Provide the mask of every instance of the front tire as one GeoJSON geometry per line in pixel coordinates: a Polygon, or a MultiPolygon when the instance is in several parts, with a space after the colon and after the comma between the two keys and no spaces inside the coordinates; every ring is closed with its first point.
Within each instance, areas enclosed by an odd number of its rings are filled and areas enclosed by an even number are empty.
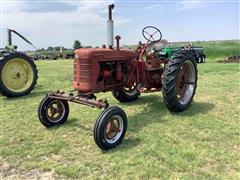
{"type": "Polygon", "coordinates": [[[194,57],[189,54],[185,52],[178,52],[173,55],[172,60],[168,62],[164,71],[162,84],[163,84],[162,92],[163,94],[164,102],[168,109],[173,112],[178,112],[186,110],[191,104],[194,96],[197,85],[197,65],[195,60],[194,57]]]}
{"type": "Polygon", "coordinates": [[[98,118],[95,124],[94,131],[94,139],[97,146],[103,150],[107,150],[115,147],[121,143],[125,135],[127,128],[127,117],[125,113],[121,108],[117,107],[109,107],[102,112],[98,118]]]}
{"type": "Polygon", "coordinates": [[[46,97],[40,102],[38,110],[38,117],[41,123],[47,128],[52,126],[55,125],[63,124],[67,120],[69,113],[69,107],[68,102],[64,100],[60,100],[48,97],[46,97]]]}

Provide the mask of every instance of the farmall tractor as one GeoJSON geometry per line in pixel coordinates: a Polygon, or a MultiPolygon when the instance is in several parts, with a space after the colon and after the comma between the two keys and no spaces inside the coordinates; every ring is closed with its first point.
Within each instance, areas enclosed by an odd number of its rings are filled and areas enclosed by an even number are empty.
{"type": "Polygon", "coordinates": [[[165,41],[161,40],[162,36],[160,30],[152,26],[145,27],[142,31],[143,36],[147,40],[146,44],[139,43],[139,48],[135,51],[127,49],[121,49],[119,44],[120,36],[115,37],[117,43],[116,48],[113,48],[113,31],[112,10],[115,5],[109,5],[109,20],[107,21],[108,39],[108,47],[97,48],[79,49],[75,50],[73,86],[77,93],[76,94],[57,91],[47,95],[41,102],[39,106],[38,113],[39,120],[44,126],[49,127],[55,125],[62,124],[67,120],[69,113],[69,107],[68,102],[72,102],[96,108],[105,108],[97,119],[94,129],[94,139],[99,148],[105,150],[113,148],[120,144],[125,135],[127,127],[127,117],[125,113],[121,108],[114,106],[109,106],[107,100],[98,100],[94,94],[100,92],[107,92],[111,91],[114,97],[119,101],[125,103],[137,100],[139,96],[142,92],[150,92],[162,90],[164,101],[168,109],[173,112],[178,112],[186,110],[190,105],[194,96],[197,84],[197,69],[196,62],[190,52],[182,50],[175,53],[170,60],[167,58],[156,58],[155,51],[153,46],[158,47],[166,45],[165,41]]]}
{"type": "Polygon", "coordinates": [[[38,74],[37,68],[35,64],[31,58],[29,56],[22,52],[17,51],[17,46],[13,45],[12,42],[12,33],[13,33],[18,36],[26,42],[36,48],[33,44],[22,35],[17,32],[17,31],[10,29],[8,29],[8,44],[4,49],[0,49],[0,93],[4,96],[10,97],[14,97],[26,95],[31,92],[31,91],[35,86],[37,82],[38,74]]]}

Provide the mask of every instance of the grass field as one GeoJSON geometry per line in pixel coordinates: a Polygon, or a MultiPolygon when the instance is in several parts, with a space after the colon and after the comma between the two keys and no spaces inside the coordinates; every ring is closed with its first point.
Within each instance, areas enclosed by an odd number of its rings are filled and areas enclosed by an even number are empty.
{"type": "Polygon", "coordinates": [[[240,179],[240,70],[240,64],[227,64],[213,63],[218,59],[210,57],[206,64],[198,64],[199,77],[197,91],[192,106],[185,112],[174,114],[168,111],[163,102],[162,94],[158,92],[150,94],[142,94],[138,101],[127,104],[120,103],[112,97],[110,93],[102,93],[97,96],[108,99],[111,105],[117,105],[124,109],[128,116],[129,125],[125,138],[120,146],[112,150],[104,152],[97,148],[93,139],[93,127],[96,119],[102,111],[70,103],[70,115],[66,124],[49,129],[44,128],[38,120],[37,115],[38,104],[46,93],[59,89],[67,91],[71,90],[72,70],[72,61],[36,61],[39,71],[39,77],[38,84],[31,94],[24,97],[8,99],[0,96],[1,104],[1,160],[0,169],[2,179],[13,178],[43,178],[50,179],[55,177],[67,179],[71,178],[96,179],[100,178],[113,179],[188,179],[240,179]]]}

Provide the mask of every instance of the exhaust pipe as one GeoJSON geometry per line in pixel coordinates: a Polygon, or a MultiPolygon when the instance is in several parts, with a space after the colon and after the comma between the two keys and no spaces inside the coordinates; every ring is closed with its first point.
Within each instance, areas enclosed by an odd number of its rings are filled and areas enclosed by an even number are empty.
{"type": "Polygon", "coordinates": [[[108,13],[107,28],[107,43],[109,48],[112,49],[113,49],[114,43],[114,38],[113,40],[114,34],[113,30],[114,32],[113,23],[114,23],[112,19],[112,11],[114,7],[114,4],[112,4],[108,6],[108,13]]]}

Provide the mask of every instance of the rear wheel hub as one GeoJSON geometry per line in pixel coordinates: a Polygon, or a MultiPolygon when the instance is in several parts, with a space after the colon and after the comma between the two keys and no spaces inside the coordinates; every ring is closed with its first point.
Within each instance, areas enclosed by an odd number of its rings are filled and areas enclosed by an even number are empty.
{"type": "Polygon", "coordinates": [[[195,69],[193,64],[191,61],[187,60],[182,65],[179,71],[177,79],[177,83],[176,90],[178,99],[181,104],[187,104],[191,98],[194,92],[194,88],[196,81],[195,69]]]}

